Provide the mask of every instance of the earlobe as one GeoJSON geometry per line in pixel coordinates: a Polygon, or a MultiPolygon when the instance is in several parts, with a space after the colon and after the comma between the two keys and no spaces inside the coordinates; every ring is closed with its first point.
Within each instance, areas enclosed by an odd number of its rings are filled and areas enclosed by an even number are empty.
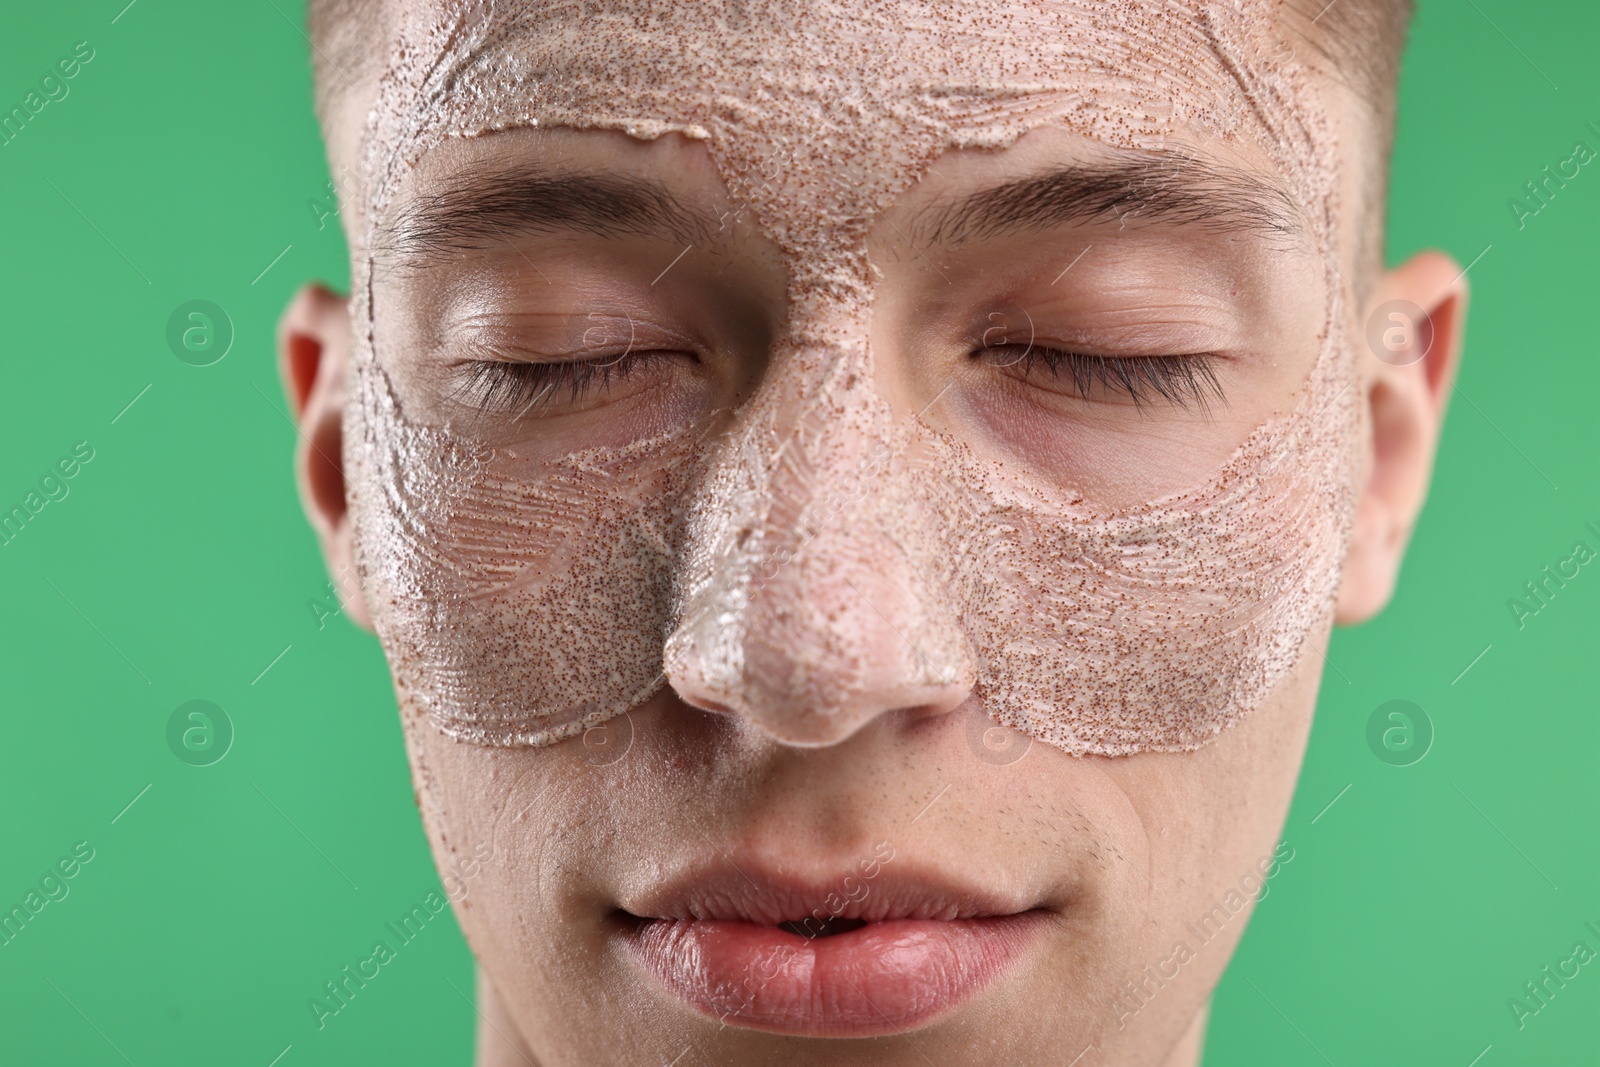
{"type": "Polygon", "coordinates": [[[1358,371],[1365,390],[1365,471],[1334,618],[1340,625],[1363,622],[1380,612],[1391,598],[1404,553],[1427,492],[1442,425],[1460,357],[1468,294],[1464,274],[1453,258],[1438,252],[1422,252],[1385,275],[1375,288],[1362,317],[1363,332],[1356,338],[1358,371]]]}
{"type": "Polygon", "coordinates": [[[294,464],[303,509],[319,539],[329,572],[339,592],[344,613],[364,629],[372,630],[371,617],[355,570],[353,532],[346,501],[342,454],[342,424],[345,396],[345,376],[351,352],[352,336],[347,299],[318,284],[306,284],[297,292],[280,319],[277,340],[280,374],[298,433],[294,464]]]}

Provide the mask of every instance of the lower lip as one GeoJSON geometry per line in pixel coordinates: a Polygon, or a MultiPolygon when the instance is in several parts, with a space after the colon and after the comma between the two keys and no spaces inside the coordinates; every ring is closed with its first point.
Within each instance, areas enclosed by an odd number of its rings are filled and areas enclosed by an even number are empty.
{"type": "Polygon", "coordinates": [[[871,923],[841,934],[812,940],[775,927],[735,921],[640,919],[627,936],[629,947],[644,967],[691,1008],[730,1025],[797,1036],[827,1037],[887,1035],[926,1025],[979,992],[1014,963],[1043,927],[1044,913],[1030,912],[1013,915],[943,921],[906,919],[871,923]]]}

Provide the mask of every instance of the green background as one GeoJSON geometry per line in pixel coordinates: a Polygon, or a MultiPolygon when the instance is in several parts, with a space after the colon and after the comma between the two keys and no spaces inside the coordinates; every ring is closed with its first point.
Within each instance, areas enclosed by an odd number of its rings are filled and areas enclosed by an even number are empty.
{"type": "MultiPolygon", "coordinates": [[[[377,642],[337,617],[317,624],[326,578],[290,479],[291,429],[275,372],[271,338],[279,311],[302,279],[347,280],[342,234],[307,203],[326,200],[328,175],[312,115],[299,3],[100,0],[7,11],[0,37],[0,111],[19,103],[83,39],[96,55],[0,154],[0,323],[6,354],[0,402],[0,510],[10,509],[80,440],[95,456],[0,554],[5,709],[0,804],[0,904],[16,903],[79,840],[96,855],[0,954],[0,1061],[33,1064],[469,1063],[473,1027],[470,956],[452,920],[434,923],[319,1033],[305,1001],[381,936],[384,924],[438,888],[411,793],[391,690],[377,642]],[[231,751],[212,767],[187,766],[169,750],[165,732],[174,708],[196,698],[221,705],[237,730],[231,751]],[[193,298],[220,304],[237,333],[226,359],[200,368],[176,359],[165,338],[169,315],[193,298]]],[[[1336,635],[1301,785],[1284,834],[1296,857],[1275,879],[1215,1000],[1207,1064],[1535,1065],[1600,1061],[1600,965],[1588,967],[1519,1031],[1506,1000],[1600,926],[1594,695],[1600,567],[1587,567],[1519,630],[1506,602],[1581,539],[1600,549],[1600,480],[1594,447],[1600,167],[1587,167],[1520,229],[1507,201],[1582,140],[1600,150],[1600,10],[1588,0],[1528,5],[1508,0],[1424,1],[1404,71],[1389,247],[1391,261],[1433,244],[1475,265],[1466,359],[1433,489],[1393,606],[1374,624],[1336,635]],[[1395,698],[1419,704],[1437,735],[1420,763],[1391,767],[1368,748],[1368,717],[1395,698]]]]}

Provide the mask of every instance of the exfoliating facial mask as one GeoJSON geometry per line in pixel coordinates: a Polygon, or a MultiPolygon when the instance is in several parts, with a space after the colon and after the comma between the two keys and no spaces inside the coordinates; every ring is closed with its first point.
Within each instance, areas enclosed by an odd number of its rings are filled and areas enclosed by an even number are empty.
{"type": "Polygon", "coordinates": [[[1281,62],[1275,2],[1104,3],[807,2],[583,3],[407,5],[363,142],[368,234],[356,262],[354,395],[345,437],[361,571],[399,690],[456,739],[491,745],[545,745],[594,726],[680,681],[792,743],[816,742],[833,723],[965,685],[993,718],[1074,755],[1193,750],[1254,709],[1292,667],[1332,604],[1351,515],[1356,400],[1339,288],[1330,275],[1321,350],[1292,408],[1257,427],[1223,466],[1190,490],[1111,510],[975,452],[960,440],[892,407],[878,389],[869,331],[877,275],[867,256],[868,226],[947,149],[1003,148],[1031,129],[1056,125],[1114,148],[1170,153],[1185,138],[1260,145],[1306,213],[1318,248],[1334,247],[1335,147],[1304,70],[1281,62]],[[521,127],[605,128],[648,140],[672,131],[703,142],[731,197],[783,254],[789,309],[758,387],[714,434],[694,425],[626,445],[535,459],[409,418],[385,369],[385,335],[374,320],[372,239],[404,175],[441,140],[521,127]]]}

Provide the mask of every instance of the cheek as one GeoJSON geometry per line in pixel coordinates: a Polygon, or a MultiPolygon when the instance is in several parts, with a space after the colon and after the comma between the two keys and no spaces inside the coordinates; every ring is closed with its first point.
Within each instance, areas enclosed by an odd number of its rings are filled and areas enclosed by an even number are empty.
{"type": "Polygon", "coordinates": [[[473,450],[440,431],[406,425],[382,400],[383,375],[369,367],[361,377],[363,393],[352,488],[357,555],[396,682],[434,722],[459,738],[487,744],[547,744],[576,735],[642,702],[660,685],[660,647],[672,570],[668,542],[684,469],[681,443],[669,437],[551,465],[535,463],[503,451],[473,450]]]}
{"type": "Polygon", "coordinates": [[[1008,395],[980,399],[961,394],[948,399],[968,427],[975,444],[1026,468],[1038,482],[1076,491],[1103,508],[1131,508],[1193,487],[1224,466],[1254,429],[1269,419],[1272,412],[1257,398],[1240,398],[1234,389],[1229,405],[1177,414],[1087,410],[1080,401],[1067,412],[1043,405],[1025,395],[1026,386],[1018,386],[1008,395]]]}
{"type": "MultiPolygon", "coordinates": [[[[1115,985],[1168,957],[1177,942],[1192,950],[1193,959],[1175,966],[1183,989],[1209,991],[1224,969],[1250,915],[1228,896],[1250,878],[1265,882],[1270,893],[1272,879],[1261,877],[1283,835],[1296,832],[1284,826],[1311,726],[1317,696],[1321,656],[1307,654],[1263,702],[1260,709],[1196,752],[1146,754],[1126,759],[1092,759],[1107,784],[1104,794],[1122,797],[1119,844],[1148,875],[1148,883],[1137,879],[1138,890],[1118,897],[1117,914],[1143,946],[1144,958],[1130,951],[1124,955],[1126,974],[1115,976],[1115,985]],[[1211,915],[1210,930],[1197,925],[1211,915]]],[[[1317,650],[1325,648],[1328,630],[1322,626],[1310,637],[1317,650]]]]}
{"type": "Polygon", "coordinates": [[[517,952],[506,935],[527,925],[547,929],[578,914],[591,918],[592,879],[603,877],[605,843],[612,835],[604,812],[617,784],[616,777],[583,761],[578,743],[541,748],[495,748],[459,742],[442,733],[402,696],[404,732],[417,799],[438,870],[461,883],[452,900],[465,934],[478,952],[517,952]],[[474,861],[476,854],[489,854],[490,860],[474,861]]]}

